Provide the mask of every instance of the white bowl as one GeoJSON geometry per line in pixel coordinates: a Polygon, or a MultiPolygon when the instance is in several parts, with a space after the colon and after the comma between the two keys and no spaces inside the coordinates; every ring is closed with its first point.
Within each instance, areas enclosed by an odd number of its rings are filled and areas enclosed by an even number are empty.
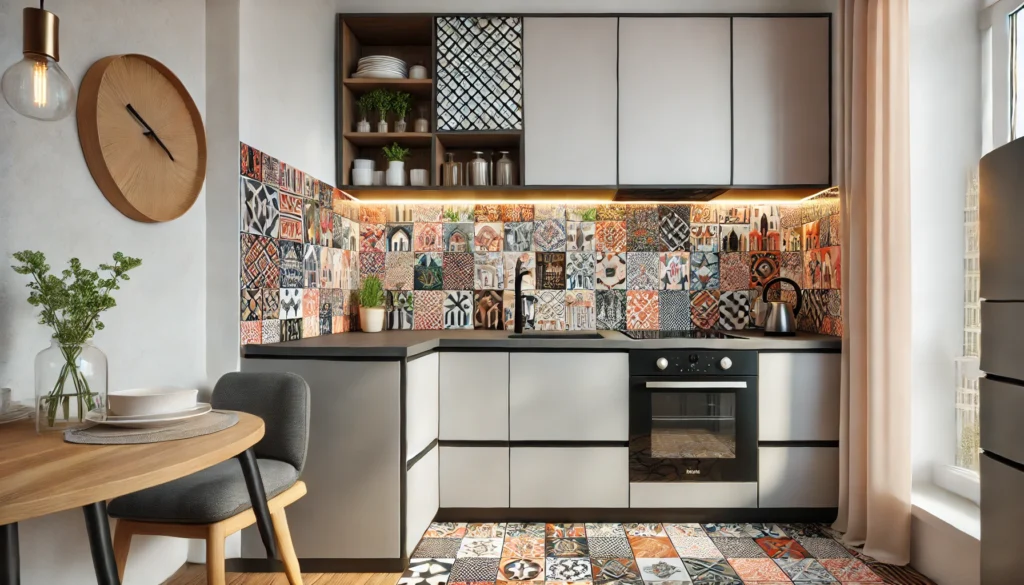
{"type": "Polygon", "coordinates": [[[411,186],[427,186],[428,180],[427,174],[427,170],[423,169],[411,169],[410,172],[410,182],[411,186]]]}
{"type": "Polygon", "coordinates": [[[184,411],[195,407],[197,403],[198,389],[191,389],[167,387],[163,388],[141,388],[117,391],[108,393],[108,408],[111,414],[119,416],[143,416],[167,414],[184,411]]]}
{"type": "Polygon", "coordinates": [[[365,169],[357,168],[352,170],[352,185],[359,186],[368,186],[372,185],[373,177],[373,169],[365,169]]]}
{"type": "Polygon", "coordinates": [[[413,65],[409,70],[409,78],[414,79],[427,79],[427,71],[425,67],[421,65],[413,65]]]}
{"type": "Polygon", "coordinates": [[[367,169],[373,171],[375,162],[373,159],[353,159],[353,169],[367,169]]]}

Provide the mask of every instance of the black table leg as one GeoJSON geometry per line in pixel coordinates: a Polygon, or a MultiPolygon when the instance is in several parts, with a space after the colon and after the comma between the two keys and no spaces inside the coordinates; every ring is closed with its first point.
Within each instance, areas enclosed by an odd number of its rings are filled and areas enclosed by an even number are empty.
{"type": "Polygon", "coordinates": [[[84,506],[83,508],[96,577],[99,585],[120,585],[110,534],[106,503],[103,501],[84,506]]]}
{"type": "Polygon", "coordinates": [[[252,507],[258,528],[269,559],[278,559],[278,553],[273,533],[272,525],[264,487],[257,463],[256,457],[252,449],[248,449],[237,456],[240,463],[249,494],[252,507]]]}
{"type": "Polygon", "coordinates": [[[0,585],[20,585],[20,570],[18,528],[17,522],[0,526],[0,561],[2,561],[2,566],[0,566],[0,585]]]}

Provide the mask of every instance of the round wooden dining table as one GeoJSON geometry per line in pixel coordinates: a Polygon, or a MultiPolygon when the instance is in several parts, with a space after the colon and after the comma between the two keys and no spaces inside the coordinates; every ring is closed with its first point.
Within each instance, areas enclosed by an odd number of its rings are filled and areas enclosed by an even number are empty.
{"type": "MultiPolygon", "coordinates": [[[[265,494],[252,448],[264,435],[264,422],[257,416],[238,412],[238,423],[227,429],[199,437],[155,443],[131,445],[87,445],[66,443],[61,432],[37,434],[34,421],[30,419],[0,426],[0,564],[0,585],[17,585],[20,581],[17,522],[79,507],[84,511],[97,582],[101,585],[118,585],[105,501],[183,477],[235,457],[239,459],[264,544],[273,543],[265,494]]],[[[274,545],[268,545],[268,556],[276,552],[274,545]]]]}

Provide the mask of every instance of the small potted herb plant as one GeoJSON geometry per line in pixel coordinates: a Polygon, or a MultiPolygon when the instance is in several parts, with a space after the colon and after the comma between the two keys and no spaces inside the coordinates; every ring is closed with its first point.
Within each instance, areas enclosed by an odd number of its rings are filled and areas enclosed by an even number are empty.
{"type": "Polygon", "coordinates": [[[29,275],[33,279],[26,285],[30,290],[28,301],[33,307],[40,307],[39,322],[53,329],[51,345],[37,354],[35,361],[36,422],[38,431],[71,428],[84,425],[84,415],[94,409],[105,409],[107,397],[107,362],[105,354],[92,344],[93,334],[104,327],[98,315],[117,305],[111,292],[120,289],[120,282],[129,280],[128,272],[141,265],[141,260],[118,252],[113,255],[113,264],[100,264],[99,270],[108,272],[103,279],[98,272],[83,268],[78,258],[69,260],[69,268],[62,271],[59,276],[51,274],[44,253],[28,250],[13,254],[19,264],[12,266],[17,274],[29,275]]]}
{"type": "Polygon", "coordinates": [[[367,93],[360,96],[356,103],[359,115],[359,119],[356,125],[356,132],[370,132],[370,124],[368,120],[369,113],[374,107],[373,99],[371,98],[371,94],[367,93]]]}
{"type": "Polygon", "coordinates": [[[410,149],[401,147],[396,143],[392,143],[392,145],[383,147],[383,153],[389,164],[386,174],[386,184],[389,186],[404,186],[405,182],[404,160],[409,156],[410,149]]]}
{"type": "Polygon", "coordinates": [[[398,91],[393,94],[391,100],[391,111],[396,115],[395,124],[395,132],[405,132],[407,127],[406,117],[411,110],[412,106],[412,97],[410,93],[398,91]]]}
{"type": "Polygon", "coordinates": [[[379,116],[377,131],[379,133],[388,133],[388,127],[387,116],[392,107],[393,92],[380,88],[372,91],[366,94],[368,101],[369,108],[378,112],[379,116]]]}
{"type": "Polygon", "coordinates": [[[365,332],[381,332],[384,325],[385,311],[384,307],[385,301],[385,293],[380,279],[376,276],[366,276],[359,292],[359,312],[361,329],[365,332]]]}

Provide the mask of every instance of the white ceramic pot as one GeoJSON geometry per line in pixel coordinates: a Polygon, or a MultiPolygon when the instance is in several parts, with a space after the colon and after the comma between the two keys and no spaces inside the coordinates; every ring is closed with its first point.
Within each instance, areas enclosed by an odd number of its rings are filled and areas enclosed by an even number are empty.
{"type": "Polygon", "coordinates": [[[360,326],[363,332],[379,332],[383,330],[385,315],[385,309],[382,307],[359,307],[360,319],[360,326]]]}
{"type": "Polygon", "coordinates": [[[395,121],[395,132],[401,133],[405,132],[407,127],[407,123],[405,119],[400,118],[395,121]]]}
{"type": "Polygon", "coordinates": [[[409,79],[427,79],[427,71],[425,66],[419,65],[413,65],[409,70],[409,79]]]}
{"type": "Polygon", "coordinates": [[[404,161],[389,161],[389,165],[386,174],[386,184],[389,186],[404,186],[405,182],[405,178],[404,161]]]}
{"type": "Polygon", "coordinates": [[[377,133],[388,133],[388,124],[386,119],[383,119],[378,122],[377,133]]]}
{"type": "Polygon", "coordinates": [[[374,170],[375,165],[375,161],[372,159],[353,159],[353,169],[363,169],[374,170]]]}
{"type": "Polygon", "coordinates": [[[108,404],[110,413],[119,416],[141,416],[167,414],[184,411],[196,407],[198,389],[172,388],[139,388],[108,393],[108,404]]]}
{"type": "Polygon", "coordinates": [[[366,133],[370,132],[371,127],[369,122],[365,119],[359,121],[356,125],[356,132],[362,133],[366,133]]]}
{"type": "Polygon", "coordinates": [[[429,123],[427,119],[423,118],[417,118],[414,122],[414,132],[420,133],[424,133],[428,132],[429,128],[429,123]]]}
{"type": "Polygon", "coordinates": [[[359,186],[368,186],[372,185],[373,175],[373,171],[370,169],[365,169],[357,168],[352,170],[352,185],[359,186]]]}
{"type": "Polygon", "coordinates": [[[372,185],[377,186],[383,186],[385,183],[385,171],[379,170],[374,170],[373,173],[372,185]]]}
{"type": "Polygon", "coordinates": [[[427,186],[428,181],[427,170],[425,169],[411,169],[409,172],[411,186],[427,186]]]}

